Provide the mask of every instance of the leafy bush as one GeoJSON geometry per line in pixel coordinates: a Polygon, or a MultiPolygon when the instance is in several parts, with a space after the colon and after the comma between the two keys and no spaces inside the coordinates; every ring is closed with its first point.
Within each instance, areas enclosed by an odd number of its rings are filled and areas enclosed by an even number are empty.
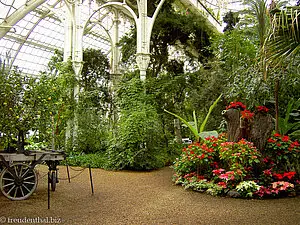
{"type": "Polygon", "coordinates": [[[266,156],[264,160],[267,164],[267,168],[272,168],[273,171],[279,172],[296,171],[299,177],[300,171],[300,167],[299,163],[300,155],[299,157],[300,148],[300,144],[298,140],[292,141],[289,136],[285,135],[281,135],[277,133],[276,132],[273,136],[268,139],[268,142],[266,146],[265,153],[266,156]]]}
{"type": "Polygon", "coordinates": [[[161,134],[163,133],[159,118],[155,108],[151,104],[151,100],[150,96],[146,95],[144,85],[140,79],[133,78],[122,85],[118,94],[118,102],[121,109],[120,115],[120,119],[118,122],[118,127],[109,147],[107,152],[108,162],[108,168],[113,169],[128,169],[147,170],[157,168],[164,166],[164,161],[161,155],[163,151],[162,139],[161,134]]]}
{"type": "Polygon", "coordinates": [[[116,136],[112,141],[107,153],[108,155],[108,165],[113,169],[151,169],[161,167],[165,164],[159,159],[158,155],[160,148],[160,129],[161,129],[156,112],[150,105],[142,105],[137,110],[122,113],[119,125],[119,129],[116,136]]]}
{"type": "Polygon", "coordinates": [[[104,153],[96,153],[94,154],[88,154],[72,155],[68,156],[66,160],[62,163],[65,164],[67,164],[71,166],[73,166],[88,167],[89,165],[93,168],[105,168],[106,164],[106,158],[104,153]]]}
{"type": "Polygon", "coordinates": [[[260,162],[261,155],[259,151],[252,145],[254,144],[243,139],[242,139],[236,143],[234,142],[225,142],[221,143],[219,156],[225,169],[230,171],[234,171],[237,175],[236,178],[239,177],[238,180],[243,180],[244,177],[247,176],[254,165],[260,162]]]}
{"type": "Polygon", "coordinates": [[[258,185],[253,181],[244,181],[240,182],[236,187],[236,190],[240,193],[242,197],[253,197],[253,193],[254,193],[260,189],[260,186],[258,185]]]}
{"type": "Polygon", "coordinates": [[[78,117],[78,124],[79,124],[78,128],[77,149],[85,153],[93,153],[106,150],[108,145],[109,135],[109,130],[106,117],[105,118],[99,113],[94,109],[86,109],[81,111],[78,117]]]}
{"type": "Polygon", "coordinates": [[[298,141],[291,141],[288,136],[282,136],[276,133],[269,141],[266,151],[262,154],[254,147],[252,143],[243,139],[237,142],[227,142],[222,136],[218,138],[208,138],[200,143],[194,143],[183,149],[180,157],[176,159],[173,166],[175,173],[172,180],[177,184],[183,185],[186,189],[190,189],[215,195],[223,195],[227,193],[229,195],[236,192],[242,197],[248,198],[255,197],[274,197],[291,195],[295,195],[295,187],[300,183],[297,177],[299,173],[294,170],[295,167],[291,167],[291,162],[295,163],[299,156],[299,145],[298,141]]]}

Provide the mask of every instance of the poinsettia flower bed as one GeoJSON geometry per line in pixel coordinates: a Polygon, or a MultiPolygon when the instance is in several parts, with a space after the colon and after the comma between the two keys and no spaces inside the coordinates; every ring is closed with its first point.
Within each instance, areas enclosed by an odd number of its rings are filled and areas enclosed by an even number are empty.
{"type": "Polygon", "coordinates": [[[296,171],[299,167],[299,156],[300,146],[298,141],[292,141],[288,136],[284,136],[277,134],[273,134],[269,139],[265,150],[261,152],[250,142],[244,139],[237,142],[228,142],[225,135],[220,135],[219,138],[211,137],[207,138],[199,143],[194,143],[183,149],[181,156],[174,161],[173,168],[175,172],[173,178],[174,184],[183,185],[185,189],[189,189],[214,195],[249,198],[263,198],[289,196],[294,196],[297,194],[296,189],[300,185],[299,175],[296,171]]]}

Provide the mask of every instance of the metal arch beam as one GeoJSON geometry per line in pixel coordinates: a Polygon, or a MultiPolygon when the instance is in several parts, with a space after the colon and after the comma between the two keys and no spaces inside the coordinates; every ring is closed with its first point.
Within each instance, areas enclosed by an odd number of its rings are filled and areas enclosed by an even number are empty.
{"type": "Polygon", "coordinates": [[[46,45],[41,44],[37,42],[29,40],[24,39],[26,38],[16,37],[9,34],[7,34],[4,38],[10,39],[15,41],[19,43],[23,43],[25,42],[32,46],[42,49],[48,50],[49,51],[54,52],[57,48],[56,46],[46,45]]]}
{"type": "Polygon", "coordinates": [[[96,10],[95,9],[95,13],[94,11],[87,20],[84,26],[83,30],[85,30],[86,27],[91,18],[99,11],[103,8],[110,6],[120,6],[124,8],[129,12],[130,12],[131,16],[133,17],[136,24],[137,24],[137,17],[133,10],[127,5],[123,3],[115,2],[108,2],[110,3],[106,3],[102,5],[96,10]]]}
{"type": "Polygon", "coordinates": [[[24,5],[18,9],[1,23],[0,26],[0,39],[5,36],[10,29],[23,18],[30,12],[42,4],[46,2],[46,0],[33,0],[29,1],[24,5]]]}
{"type": "MultiPolygon", "coordinates": [[[[37,27],[42,20],[49,16],[49,14],[51,11],[49,8],[48,11],[40,13],[41,15],[41,16],[31,29],[29,30],[26,36],[22,39],[21,40],[23,41],[21,41],[17,50],[14,56],[11,61],[10,67],[11,69],[13,65],[16,58],[24,44],[26,43],[33,30],[37,27]]],[[[54,5],[54,7],[57,3],[58,5],[58,0],[54,5]]]]}
{"type": "Polygon", "coordinates": [[[44,17],[41,17],[28,32],[26,36],[22,39],[22,42],[20,42],[19,46],[16,52],[15,53],[15,54],[10,63],[9,68],[13,68],[12,67],[16,58],[24,44],[27,40],[31,33],[36,27],[40,22],[40,21],[44,19],[44,17]]]}
{"type": "MultiPolygon", "coordinates": [[[[140,72],[140,76],[141,80],[146,80],[146,71],[148,67],[150,59],[150,41],[153,25],[156,18],[165,1],[166,0],[160,0],[159,4],[156,9],[152,17],[148,17],[147,12],[147,0],[137,0],[138,16],[135,13],[126,3],[126,0],[124,0],[123,3],[117,2],[110,2],[100,6],[98,10],[104,7],[112,5],[113,6],[120,6],[129,11],[134,19],[137,29],[137,48],[136,59],[140,72]]],[[[88,21],[94,15],[92,14],[88,21]]],[[[85,24],[84,30],[86,26],[85,24]]]]}
{"type": "Polygon", "coordinates": [[[180,0],[180,1],[183,5],[196,13],[200,13],[200,12],[206,17],[208,24],[210,24],[212,28],[217,30],[218,32],[222,33],[222,27],[220,23],[216,18],[203,4],[200,0],[180,0]]]}
{"type": "Polygon", "coordinates": [[[102,27],[108,38],[106,40],[105,37],[98,35],[96,35],[96,33],[91,31],[94,26],[90,26],[92,27],[88,30],[85,30],[84,32],[84,36],[90,34],[94,36],[95,37],[100,37],[100,38],[109,42],[112,43],[112,38],[108,31],[109,30],[106,30],[104,26],[98,22],[96,23],[95,21],[95,24],[100,26],[101,27],[102,27]]]}

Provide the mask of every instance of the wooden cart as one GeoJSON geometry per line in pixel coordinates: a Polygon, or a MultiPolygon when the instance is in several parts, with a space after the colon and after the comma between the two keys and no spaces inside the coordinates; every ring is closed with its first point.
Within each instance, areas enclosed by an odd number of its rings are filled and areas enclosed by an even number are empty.
{"type": "Polygon", "coordinates": [[[52,191],[55,191],[56,183],[58,183],[58,178],[57,167],[58,163],[66,158],[64,152],[56,151],[44,151],[27,151],[21,152],[11,153],[0,151],[0,189],[4,196],[12,200],[23,200],[29,197],[35,190],[37,186],[38,180],[37,174],[35,168],[36,165],[45,162],[48,166],[49,170],[48,177],[48,181],[50,185],[52,191]]]}

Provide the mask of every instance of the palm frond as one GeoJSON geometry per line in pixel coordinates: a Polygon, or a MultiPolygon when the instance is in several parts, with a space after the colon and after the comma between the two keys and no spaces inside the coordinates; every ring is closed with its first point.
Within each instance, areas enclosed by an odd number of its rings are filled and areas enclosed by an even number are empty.
{"type": "Polygon", "coordinates": [[[300,48],[300,7],[288,7],[283,10],[279,10],[274,13],[272,20],[272,31],[268,40],[268,60],[275,65],[279,65],[282,61],[299,54],[300,48]]]}

